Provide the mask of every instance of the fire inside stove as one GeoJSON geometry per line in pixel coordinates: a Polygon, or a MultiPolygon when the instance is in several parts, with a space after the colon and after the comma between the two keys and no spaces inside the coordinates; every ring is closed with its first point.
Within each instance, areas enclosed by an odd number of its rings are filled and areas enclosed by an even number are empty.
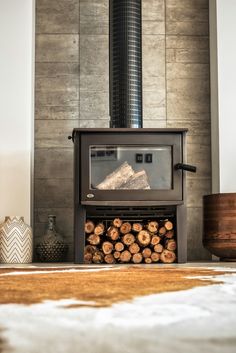
{"type": "Polygon", "coordinates": [[[99,221],[99,219],[87,220],[85,224],[86,244],[84,254],[84,262],[89,264],[94,263],[94,264],[103,263],[111,264],[118,263],[132,263],[136,264],[143,263],[149,264],[158,262],[169,263],[175,262],[177,257],[176,252],[177,247],[174,220],[173,218],[167,219],[154,218],[149,220],[139,219],[127,219],[116,218],[99,221]]]}

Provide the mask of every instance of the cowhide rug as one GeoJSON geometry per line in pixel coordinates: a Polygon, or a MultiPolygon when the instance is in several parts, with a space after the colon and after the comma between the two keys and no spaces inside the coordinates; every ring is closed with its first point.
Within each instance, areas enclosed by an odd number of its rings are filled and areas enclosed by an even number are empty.
{"type": "Polygon", "coordinates": [[[177,352],[196,353],[210,352],[232,353],[236,351],[236,269],[204,268],[153,266],[123,266],[87,267],[55,268],[0,269],[0,352],[25,353],[72,353],[76,352],[89,353],[168,353],[177,352]]]}

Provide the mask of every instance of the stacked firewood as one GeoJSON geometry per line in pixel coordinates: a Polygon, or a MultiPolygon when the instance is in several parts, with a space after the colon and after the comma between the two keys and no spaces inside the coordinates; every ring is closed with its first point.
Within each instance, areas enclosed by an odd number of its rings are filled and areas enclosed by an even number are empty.
{"type": "Polygon", "coordinates": [[[173,223],[169,219],[161,220],[153,220],[141,223],[137,222],[133,222],[123,221],[119,218],[115,218],[107,228],[105,226],[103,222],[97,223],[91,220],[87,220],[85,224],[86,242],[84,257],[84,263],[105,263],[109,264],[120,263],[132,263],[136,264],[143,263],[149,264],[158,262],[167,263],[173,263],[176,259],[176,248],[177,246],[175,238],[173,223]]]}

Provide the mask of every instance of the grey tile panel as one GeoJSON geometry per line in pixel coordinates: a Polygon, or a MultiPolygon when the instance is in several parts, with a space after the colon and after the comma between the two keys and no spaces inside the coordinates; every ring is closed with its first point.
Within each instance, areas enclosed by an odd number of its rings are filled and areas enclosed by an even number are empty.
{"type": "Polygon", "coordinates": [[[46,33],[71,33],[79,33],[79,4],[80,0],[36,0],[36,32],[41,34],[46,33]]]}
{"type": "Polygon", "coordinates": [[[71,148],[40,148],[35,151],[35,163],[34,167],[35,173],[38,178],[51,178],[58,179],[73,178],[73,144],[71,140],[71,148]]]}
{"type": "Polygon", "coordinates": [[[52,179],[54,178],[46,179],[41,179],[35,178],[35,203],[37,207],[44,208],[52,208],[50,207],[59,208],[69,208],[73,207],[73,182],[72,178],[70,179],[52,179]]]}
{"type": "Polygon", "coordinates": [[[36,37],[36,62],[79,62],[79,35],[73,34],[37,34],[36,37]]]}

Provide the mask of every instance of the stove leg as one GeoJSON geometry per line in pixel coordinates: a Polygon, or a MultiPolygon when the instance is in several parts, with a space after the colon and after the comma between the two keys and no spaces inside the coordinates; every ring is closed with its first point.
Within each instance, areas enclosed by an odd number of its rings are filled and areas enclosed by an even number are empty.
{"type": "Polygon", "coordinates": [[[77,212],[77,215],[74,215],[75,219],[74,228],[74,245],[75,243],[74,255],[75,257],[74,262],[78,264],[83,264],[84,262],[84,257],[85,237],[84,226],[86,219],[86,211],[84,207],[79,205],[76,209],[75,207],[75,212],[77,212]]]}
{"type": "Polygon", "coordinates": [[[176,208],[176,213],[177,233],[177,251],[178,263],[186,263],[187,261],[187,226],[186,221],[187,219],[186,214],[187,216],[186,206],[182,205],[178,205],[176,208]]]}

